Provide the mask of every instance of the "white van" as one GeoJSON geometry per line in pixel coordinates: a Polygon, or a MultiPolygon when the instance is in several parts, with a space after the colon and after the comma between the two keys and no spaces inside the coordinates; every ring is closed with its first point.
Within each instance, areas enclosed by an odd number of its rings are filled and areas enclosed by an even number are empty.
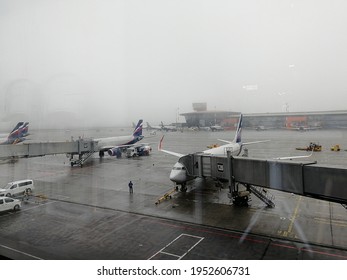
{"type": "Polygon", "coordinates": [[[7,197],[0,197],[0,212],[3,211],[12,210],[16,211],[20,209],[21,207],[21,202],[20,200],[7,197]]]}
{"type": "Polygon", "coordinates": [[[26,190],[30,195],[34,189],[34,184],[33,180],[27,179],[25,180],[16,181],[8,183],[5,187],[1,188],[0,189],[0,197],[2,196],[6,196],[10,197],[11,196],[22,195],[26,190]]]}

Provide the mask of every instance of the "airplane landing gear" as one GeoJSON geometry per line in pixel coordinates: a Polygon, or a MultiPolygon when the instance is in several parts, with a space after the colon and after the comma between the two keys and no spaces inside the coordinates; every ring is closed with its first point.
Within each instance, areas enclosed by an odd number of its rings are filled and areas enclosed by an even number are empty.
{"type": "Polygon", "coordinates": [[[180,189],[178,183],[175,187],[176,191],[178,191],[178,189],[182,192],[186,192],[187,190],[186,183],[182,183],[181,185],[180,183],[180,189]]]}
{"type": "Polygon", "coordinates": [[[248,195],[240,196],[238,193],[234,194],[233,192],[233,204],[235,204],[237,206],[248,206],[249,195],[248,197],[248,195]]]}
{"type": "Polygon", "coordinates": [[[186,184],[182,184],[180,190],[182,192],[186,192],[187,190],[186,184]]]}
{"type": "Polygon", "coordinates": [[[250,192],[249,187],[246,183],[245,185],[240,183],[236,182],[234,189],[229,193],[229,197],[231,198],[234,205],[239,206],[248,206],[248,202],[250,198],[250,192]],[[240,191],[240,186],[242,186],[242,188],[240,191]]]}

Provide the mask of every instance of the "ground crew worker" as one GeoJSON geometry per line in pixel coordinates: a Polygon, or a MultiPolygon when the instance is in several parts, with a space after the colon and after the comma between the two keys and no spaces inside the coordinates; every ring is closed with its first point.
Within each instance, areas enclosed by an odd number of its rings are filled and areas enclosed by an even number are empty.
{"type": "Polygon", "coordinates": [[[29,198],[29,194],[30,194],[28,189],[26,189],[23,194],[23,202],[25,198],[27,201],[29,198]]]}
{"type": "Polygon", "coordinates": [[[131,180],[128,185],[129,187],[129,193],[133,193],[133,184],[131,180]]]}

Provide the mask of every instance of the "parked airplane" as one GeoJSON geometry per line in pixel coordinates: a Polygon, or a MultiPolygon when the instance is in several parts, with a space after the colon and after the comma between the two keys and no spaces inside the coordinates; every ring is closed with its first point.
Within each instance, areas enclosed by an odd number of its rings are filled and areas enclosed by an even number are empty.
{"type": "Polygon", "coordinates": [[[119,157],[121,155],[122,149],[128,148],[132,146],[136,143],[144,138],[142,134],[142,127],[143,121],[144,120],[140,119],[134,130],[132,135],[124,136],[119,136],[103,138],[94,139],[98,144],[98,149],[99,155],[100,157],[104,157],[104,153],[107,151],[110,156],[117,156],[119,157]]]}
{"type": "Polygon", "coordinates": [[[172,125],[164,125],[162,121],[161,124],[162,130],[167,131],[177,131],[177,127],[172,125]]]}
{"type": "Polygon", "coordinates": [[[213,125],[215,126],[201,126],[191,127],[190,129],[194,131],[214,131],[212,132],[219,131],[224,131],[224,128],[223,127],[218,125],[213,125]]]}
{"type": "Polygon", "coordinates": [[[148,129],[153,130],[162,130],[162,126],[154,126],[156,125],[152,126],[147,122],[146,122],[148,129]]]}
{"type": "Polygon", "coordinates": [[[162,121],[160,126],[151,126],[147,121],[147,125],[148,129],[153,130],[168,131],[166,132],[171,131],[177,131],[177,128],[174,126],[168,125],[164,125],[162,121]]]}
{"type": "MultiPolygon", "coordinates": [[[[227,144],[216,147],[206,150],[202,151],[202,153],[217,156],[226,156],[229,150],[232,156],[238,156],[241,152],[243,146],[257,143],[268,142],[268,140],[249,142],[243,144],[241,140],[242,124],[242,114],[240,116],[236,131],[233,141],[229,141],[218,139],[219,141],[226,142],[227,144]]],[[[176,163],[172,169],[170,175],[170,180],[174,182],[178,185],[181,185],[181,190],[184,191],[186,190],[186,182],[195,178],[187,174],[186,167],[182,164],[180,162],[176,162],[176,163]]],[[[163,136],[160,141],[158,148],[158,150],[178,157],[182,157],[186,155],[182,154],[162,149],[162,143],[164,136],[163,136]]]]}
{"type": "Polygon", "coordinates": [[[12,144],[16,144],[22,142],[27,139],[25,137],[29,135],[28,131],[29,127],[29,122],[18,122],[14,129],[11,131],[7,138],[2,140],[0,143],[1,145],[12,144]]]}
{"type": "Polygon", "coordinates": [[[127,136],[116,136],[112,137],[102,138],[93,139],[96,144],[96,147],[89,151],[81,153],[72,153],[68,154],[70,157],[70,162],[71,166],[78,165],[82,167],[84,163],[92,156],[94,152],[99,152],[99,157],[103,158],[106,152],[111,156],[115,156],[118,158],[122,156],[122,153],[126,153],[127,157],[143,156],[148,155],[152,150],[149,143],[136,143],[144,138],[142,134],[142,126],[144,120],[140,119],[134,130],[132,134],[127,136]],[[78,159],[74,159],[74,155],[78,155],[78,159]]]}

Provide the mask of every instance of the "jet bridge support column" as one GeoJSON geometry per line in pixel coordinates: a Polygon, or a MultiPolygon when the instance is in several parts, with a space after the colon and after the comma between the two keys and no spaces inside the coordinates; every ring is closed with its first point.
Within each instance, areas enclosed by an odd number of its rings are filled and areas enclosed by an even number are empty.
{"type": "Polygon", "coordinates": [[[94,148],[96,144],[95,141],[91,140],[87,140],[80,138],[79,138],[77,142],[78,144],[78,149],[77,153],[71,153],[70,158],[70,163],[72,168],[75,165],[79,165],[77,166],[83,167],[83,164],[92,156],[94,152],[94,148]],[[74,155],[78,155],[78,159],[74,159],[74,155]]]}
{"type": "Polygon", "coordinates": [[[233,204],[237,205],[238,206],[247,206],[250,196],[250,190],[248,186],[249,185],[244,185],[246,189],[242,190],[239,189],[240,183],[236,182],[235,179],[233,172],[233,159],[234,159],[231,155],[231,151],[227,151],[227,155],[229,172],[229,192],[228,197],[232,200],[233,204]]]}
{"type": "Polygon", "coordinates": [[[233,174],[232,163],[232,159],[231,152],[229,151],[227,151],[227,158],[229,173],[229,193],[231,194],[235,187],[235,180],[233,174]]]}

